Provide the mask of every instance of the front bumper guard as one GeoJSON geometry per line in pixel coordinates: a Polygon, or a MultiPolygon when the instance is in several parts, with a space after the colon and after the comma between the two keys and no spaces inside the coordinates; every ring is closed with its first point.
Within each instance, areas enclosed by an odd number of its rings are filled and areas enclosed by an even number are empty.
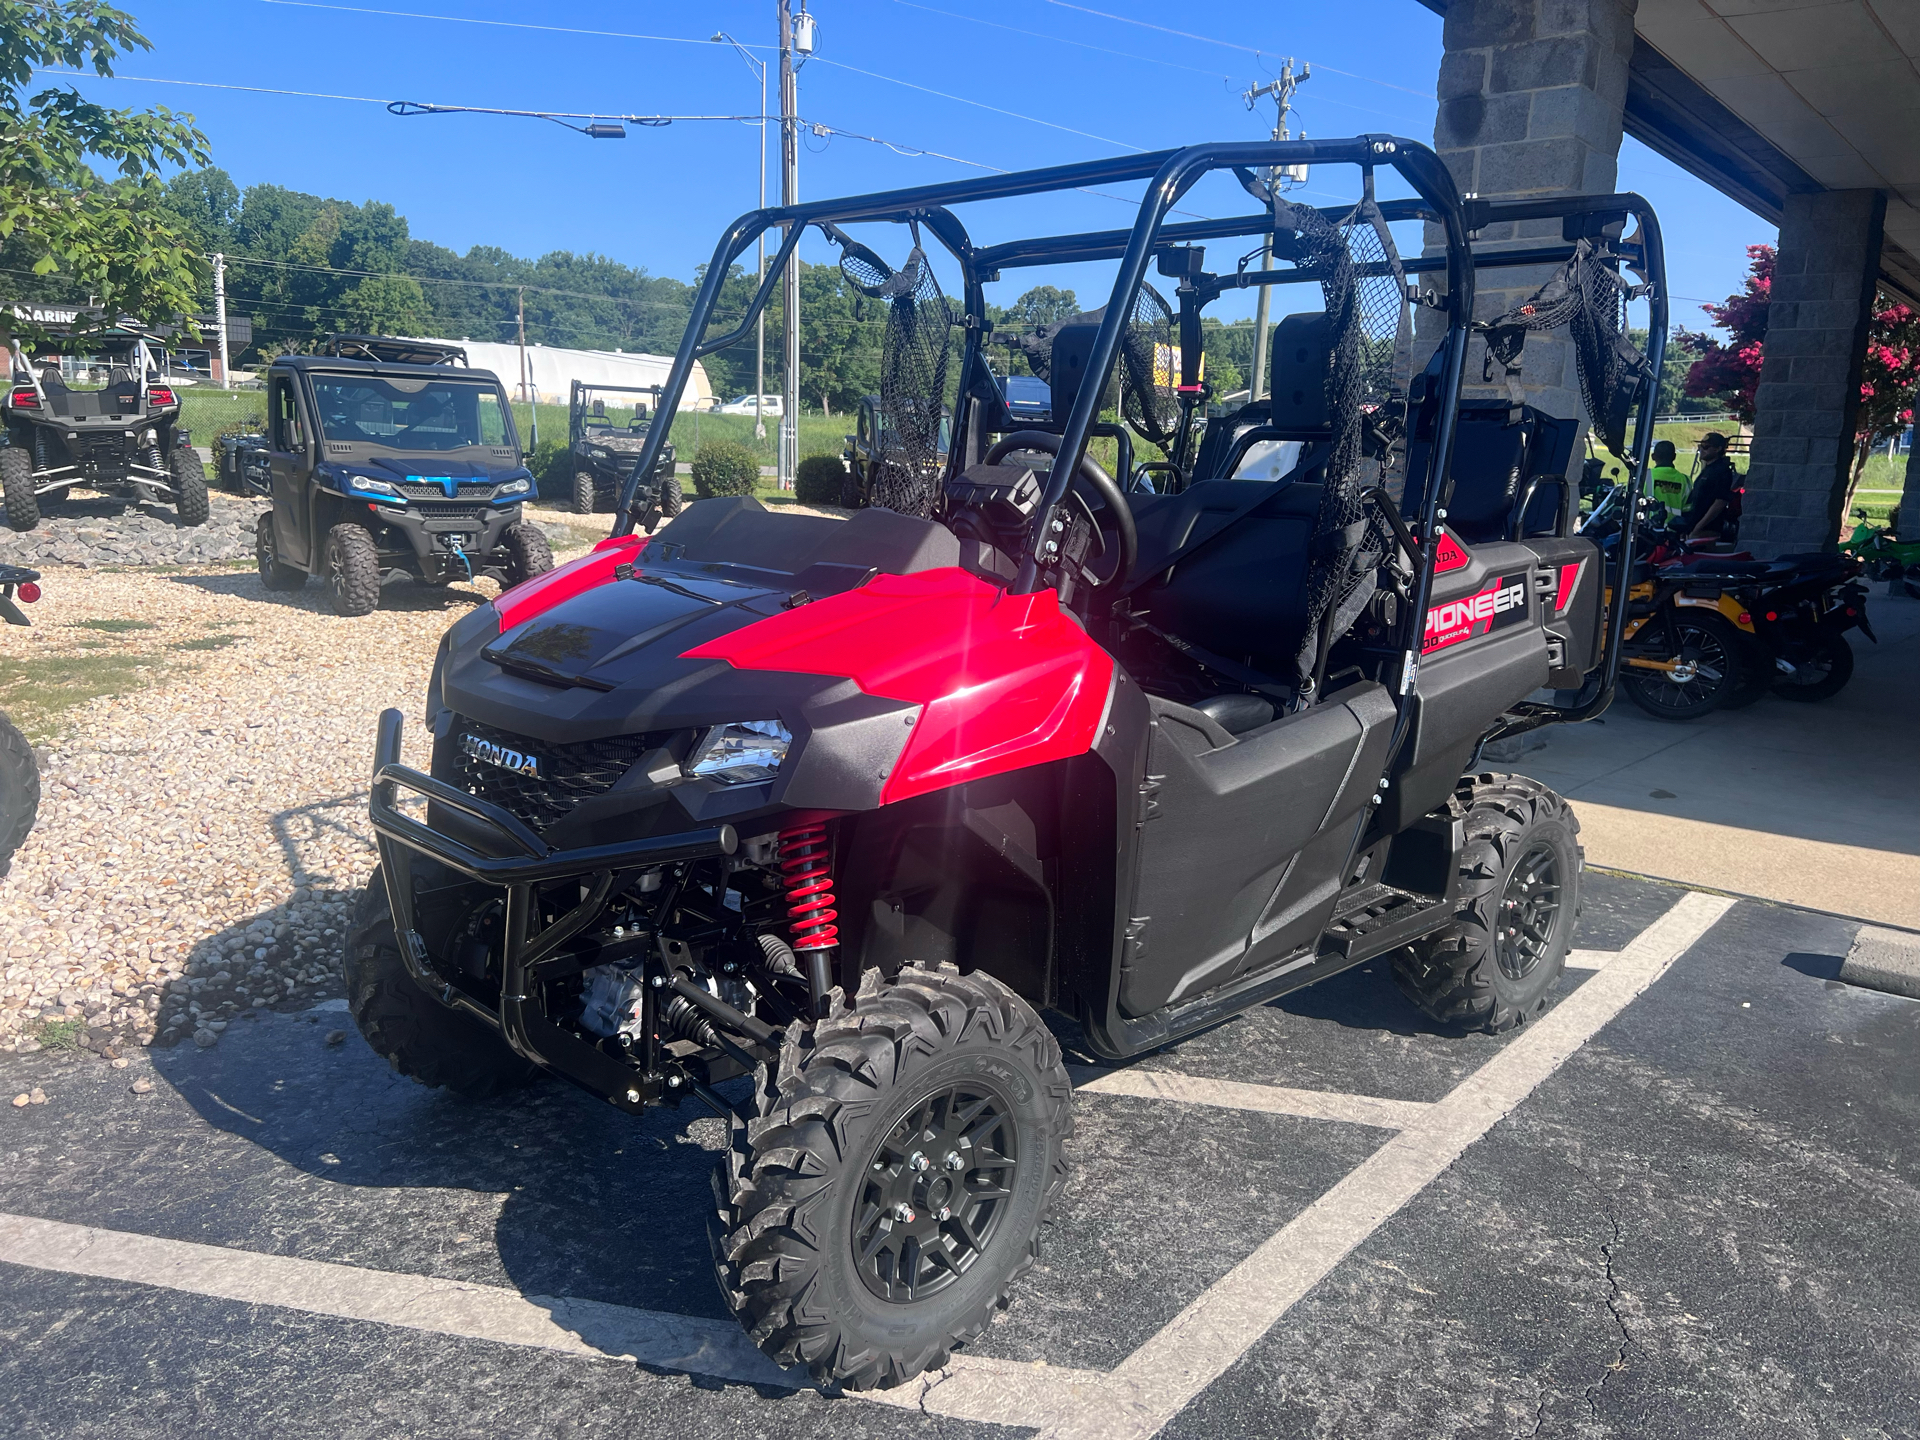
{"type": "Polygon", "coordinates": [[[643,1073],[550,1021],[538,1000],[544,971],[571,963],[560,949],[601,917],[607,904],[638,872],[658,865],[730,855],[738,848],[735,830],[727,824],[607,845],[554,849],[508,811],[399,762],[405,717],[389,708],[379,718],[369,813],[375,832],[402,960],[416,984],[441,1003],[496,1028],[516,1053],[635,1113],[660,1097],[663,1081],[659,1073],[643,1073]],[[412,866],[421,855],[473,880],[504,889],[502,980],[497,1010],[440,972],[432,961],[414,915],[412,866]],[[397,808],[396,792],[403,789],[458,812],[496,854],[435,830],[397,808]],[[580,876],[588,891],[580,903],[536,932],[532,928],[534,888],[542,882],[580,876]]]}

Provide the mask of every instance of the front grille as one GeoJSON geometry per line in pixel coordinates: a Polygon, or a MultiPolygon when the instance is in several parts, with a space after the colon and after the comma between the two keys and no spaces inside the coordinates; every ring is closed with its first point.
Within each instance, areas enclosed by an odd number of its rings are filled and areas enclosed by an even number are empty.
{"type": "MultiPolygon", "coordinates": [[[[411,500],[448,500],[444,487],[436,484],[415,484],[399,483],[396,487],[402,495],[411,500]]],[[[489,498],[494,487],[490,480],[458,484],[457,494],[470,498],[489,498]]]]}
{"type": "Polygon", "coordinates": [[[486,506],[435,503],[410,506],[412,512],[427,520],[451,520],[468,521],[482,519],[488,512],[486,506]]]}
{"type": "Polygon", "coordinates": [[[642,733],[564,745],[539,741],[457,718],[449,733],[454,783],[471,794],[501,807],[537,831],[543,831],[568,816],[581,801],[607,792],[641,756],[663,744],[673,732],[642,733]],[[488,762],[468,753],[463,744],[467,736],[537,760],[537,774],[529,775],[488,762]]]}

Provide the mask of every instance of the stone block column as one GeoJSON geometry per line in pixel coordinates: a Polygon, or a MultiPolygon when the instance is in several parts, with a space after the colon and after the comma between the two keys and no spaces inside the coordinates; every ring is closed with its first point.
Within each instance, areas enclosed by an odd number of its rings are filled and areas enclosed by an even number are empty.
{"type": "Polygon", "coordinates": [[[1886,196],[1878,190],[1853,190],[1788,196],[1780,229],[1740,535],[1742,544],[1760,556],[1833,549],[1840,526],[1858,413],[1867,335],[1878,274],[1886,196]]]}
{"type": "MultiPolygon", "coordinates": [[[[1452,0],[1446,12],[1435,145],[1463,194],[1503,199],[1614,191],[1637,0],[1452,0]]],[[[1548,332],[1528,336],[1521,380],[1529,402],[1554,415],[1582,415],[1571,345],[1564,335],[1548,332]]],[[[1474,318],[1490,320],[1531,294],[1552,272],[1552,266],[1480,273],[1474,318]]],[[[1479,234],[1476,249],[1556,243],[1562,230],[1557,220],[1490,227],[1479,234]]],[[[1484,347],[1476,340],[1468,359],[1468,394],[1505,395],[1503,371],[1496,363],[1492,388],[1481,384],[1484,347]]],[[[1436,342],[1443,327],[1423,311],[1421,332],[1436,342]]],[[[1437,247],[1437,233],[1428,233],[1429,253],[1437,247]]]]}

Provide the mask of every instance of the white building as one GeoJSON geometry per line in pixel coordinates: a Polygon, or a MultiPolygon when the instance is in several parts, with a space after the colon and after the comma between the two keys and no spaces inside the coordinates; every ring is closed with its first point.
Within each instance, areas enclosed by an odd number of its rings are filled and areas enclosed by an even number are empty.
{"type": "MultiPolygon", "coordinates": [[[[531,394],[522,394],[521,350],[517,344],[435,339],[431,343],[461,346],[472,367],[494,372],[514,399],[564,405],[568,402],[572,380],[590,384],[644,387],[665,384],[672,367],[672,357],[644,353],[562,348],[531,344],[525,348],[526,378],[531,394]]],[[[704,367],[696,361],[679,404],[681,410],[706,409],[715,402],[704,367]]]]}

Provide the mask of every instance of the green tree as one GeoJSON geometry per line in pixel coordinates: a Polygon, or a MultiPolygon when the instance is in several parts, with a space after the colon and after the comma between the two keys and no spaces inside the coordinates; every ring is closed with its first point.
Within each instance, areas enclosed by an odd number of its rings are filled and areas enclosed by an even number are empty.
{"type": "MultiPolygon", "coordinates": [[[[188,117],[160,108],[142,111],[109,109],[88,101],[70,86],[25,93],[37,69],[87,69],[111,77],[117,55],[153,48],[130,15],[97,0],[0,0],[0,245],[36,277],[57,277],[75,298],[96,294],[107,309],[157,321],[192,312],[207,268],[191,231],[168,206],[159,173],[164,166],[206,163],[208,142],[188,117]],[[110,181],[95,166],[119,172],[110,181]]],[[[38,328],[0,309],[0,340],[33,337],[38,328]]]]}
{"type": "Polygon", "coordinates": [[[1079,313],[1080,307],[1074,291],[1049,285],[1042,285],[1030,289],[1018,297],[1004,313],[1004,324],[1021,328],[1030,328],[1053,323],[1079,313]]]}

